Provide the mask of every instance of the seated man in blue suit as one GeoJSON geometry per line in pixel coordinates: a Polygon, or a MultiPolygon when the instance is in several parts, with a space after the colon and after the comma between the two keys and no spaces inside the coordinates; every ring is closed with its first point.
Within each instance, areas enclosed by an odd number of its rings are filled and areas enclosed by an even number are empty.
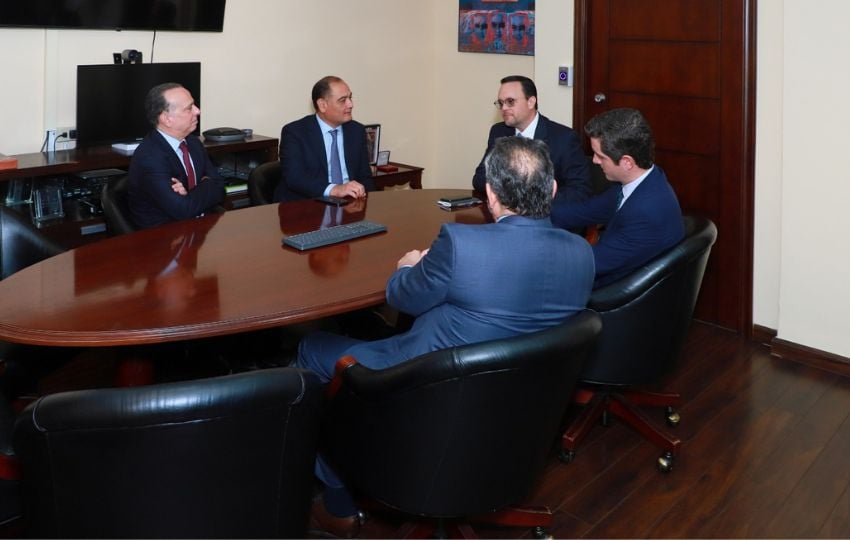
{"type": "Polygon", "coordinates": [[[589,197],[592,192],[589,167],[578,136],[573,129],[548,119],[538,112],[537,91],[535,83],[527,77],[515,75],[503,78],[495,104],[502,114],[503,122],[495,124],[490,129],[486,151],[474,174],[472,182],[474,190],[485,191],[485,158],[492,151],[495,141],[499,138],[509,136],[520,136],[544,141],[548,145],[558,188],[557,200],[582,201],[589,197]]]}
{"type": "Polygon", "coordinates": [[[681,210],[675,193],[662,169],[654,164],[654,142],[650,127],[640,112],[634,109],[613,109],[592,118],[584,129],[590,138],[594,163],[598,164],[612,185],[604,192],[584,202],[555,201],[552,211],[552,221],[558,226],[570,229],[597,224],[605,224],[604,232],[593,248],[596,270],[595,288],[608,284],[624,276],[682,240],[684,232],[681,210]]]}
{"type": "Polygon", "coordinates": [[[135,151],[130,164],[128,184],[128,203],[132,220],[138,228],[148,228],[170,222],[197,217],[217,207],[225,198],[225,183],[210,159],[201,141],[191,134],[197,127],[200,110],[195,104],[190,92],[177,83],[165,83],[152,88],[145,97],[146,116],[154,128],[145,138],[135,151]]]}
{"type": "Polygon", "coordinates": [[[282,178],[273,195],[273,201],[279,202],[326,196],[364,198],[374,187],[367,148],[365,127],[352,119],[353,102],[351,88],[341,79],[334,76],[326,76],[317,82],[312,89],[312,100],[316,113],[285,125],[281,130],[280,155],[282,178]]]}
{"type": "MultiPolygon", "coordinates": [[[[557,190],[548,148],[544,142],[518,137],[505,137],[496,141],[486,160],[486,199],[495,223],[477,224],[446,223],[428,249],[410,251],[402,256],[386,287],[387,303],[400,311],[416,317],[411,330],[379,341],[361,342],[348,337],[325,333],[309,334],[299,345],[297,365],[316,371],[325,382],[332,378],[336,361],[344,355],[352,355],[362,364],[373,369],[385,369],[425,353],[449,347],[509,337],[554,326],[585,307],[591,290],[594,272],[591,247],[583,238],[553,226],[549,217],[552,200],[557,190]]],[[[317,473],[327,486],[323,505],[318,502],[313,507],[321,529],[336,525],[338,533],[351,534],[356,510],[343,485],[320,459],[317,465],[317,473]]]]}

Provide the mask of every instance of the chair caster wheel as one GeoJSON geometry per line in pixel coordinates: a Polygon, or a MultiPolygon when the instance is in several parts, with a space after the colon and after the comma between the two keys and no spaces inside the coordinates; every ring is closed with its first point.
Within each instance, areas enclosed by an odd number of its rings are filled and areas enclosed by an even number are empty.
{"type": "Polygon", "coordinates": [[[671,407],[667,407],[666,412],[666,420],[667,424],[671,427],[676,427],[680,422],[680,414],[671,407]]]}
{"type": "Polygon", "coordinates": [[[553,539],[553,536],[547,532],[545,528],[540,526],[537,526],[532,529],[532,534],[533,538],[538,539],[553,539]]]}
{"type": "Polygon", "coordinates": [[[659,471],[663,473],[670,473],[673,467],[674,457],[671,453],[668,452],[659,457],[656,464],[659,471]]]}
{"type": "Polygon", "coordinates": [[[568,464],[572,462],[575,458],[576,454],[574,450],[570,450],[562,448],[559,452],[558,457],[563,463],[568,464]]]}

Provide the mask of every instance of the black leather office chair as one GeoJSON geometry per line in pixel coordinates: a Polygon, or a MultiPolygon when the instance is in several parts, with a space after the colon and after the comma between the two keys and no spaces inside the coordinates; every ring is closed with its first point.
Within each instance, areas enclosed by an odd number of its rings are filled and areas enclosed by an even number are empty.
{"type": "Polygon", "coordinates": [[[251,171],[248,181],[248,189],[249,197],[252,206],[254,206],[272,203],[274,192],[281,179],[282,174],[280,161],[273,161],[259,165],[251,171]]]}
{"type": "MultiPolygon", "coordinates": [[[[13,527],[20,516],[19,478],[18,465],[12,446],[12,427],[14,420],[14,413],[10,399],[28,389],[34,376],[25,356],[32,362],[37,362],[42,366],[40,358],[33,358],[32,353],[43,349],[0,341],[0,437],[0,528],[0,535],[10,537],[16,535],[18,529],[10,530],[6,527],[13,527]]],[[[65,251],[65,249],[44,235],[26,218],[0,204],[0,279],[5,279],[24,268],[65,251]]]]}
{"type": "Polygon", "coordinates": [[[133,232],[138,230],[132,220],[129,208],[128,197],[128,175],[110,179],[103,187],[101,195],[101,205],[103,209],[108,233],[112,236],[116,236],[133,232]]]}
{"type": "MultiPolygon", "coordinates": [[[[591,342],[600,330],[599,316],[586,310],[558,326],[537,333],[442,350],[420,356],[386,370],[372,371],[346,356],[337,363],[337,375],[329,386],[332,397],[323,430],[323,451],[354,490],[371,499],[404,513],[437,519],[438,531],[472,533],[467,525],[457,525],[457,520],[486,521],[502,525],[535,527],[538,535],[552,522],[548,508],[524,509],[507,507],[523,499],[530,492],[549,455],[591,342]]],[[[434,529],[433,521],[421,525],[414,534],[427,534],[434,529]]]]}
{"type": "Polygon", "coordinates": [[[131,388],[86,390],[48,395],[31,404],[17,419],[14,430],[14,446],[21,464],[23,505],[27,534],[34,537],[195,538],[304,537],[311,498],[315,454],[323,395],[322,387],[314,373],[294,368],[279,368],[206,379],[131,388]]]}
{"type": "Polygon", "coordinates": [[[65,251],[63,247],[47,237],[31,224],[29,219],[8,208],[0,205],[0,279],[5,279],[19,270],[65,251]]]}
{"type": "Polygon", "coordinates": [[[585,365],[576,401],[588,405],[563,436],[561,458],[568,463],[573,460],[578,443],[600,418],[607,425],[611,413],[664,450],[657,464],[661,471],[670,471],[681,444],[679,439],[657,427],[637,410],[637,406],[665,406],[668,424],[675,426],[680,420],[675,408],[681,404],[680,394],[644,392],[639,387],[655,384],[674,367],[684,344],[710,252],[717,235],[717,228],[709,219],[698,217],[684,217],[685,237],[681,242],[663,254],[618,281],[593,291],[587,307],[601,313],[603,329],[585,365]]]}
{"type": "MultiPolygon", "coordinates": [[[[8,208],[0,205],[0,279],[5,279],[17,272],[36,263],[65,251],[63,247],[46,236],[30,223],[29,219],[8,208]]],[[[0,341],[0,390],[11,400],[31,390],[37,378],[61,363],[67,360],[68,355],[65,349],[42,348],[16,344],[0,341]]]]}

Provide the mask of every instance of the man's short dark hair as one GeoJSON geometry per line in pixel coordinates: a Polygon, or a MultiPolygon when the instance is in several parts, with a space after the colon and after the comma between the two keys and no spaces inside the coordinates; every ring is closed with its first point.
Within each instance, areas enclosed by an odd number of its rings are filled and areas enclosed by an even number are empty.
{"type": "Polygon", "coordinates": [[[502,205],[520,215],[533,218],[543,218],[549,216],[553,197],[554,169],[550,156],[549,149],[544,141],[510,136],[497,139],[492,150],[488,155],[485,161],[486,179],[492,190],[502,205]]]}
{"type": "Polygon", "coordinates": [[[602,152],[613,160],[616,165],[625,154],[631,156],[639,168],[648,169],[652,166],[654,159],[654,141],[651,129],[643,115],[637,109],[619,108],[604,112],[590,119],[585,126],[585,132],[589,137],[599,139],[602,152]]]}
{"type": "Polygon", "coordinates": [[[513,82],[520,82],[524,96],[527,99],[534,97],[536,98],[535,105],[535,109],[538,109],[537,91],[536,86],[532,79],[525,76],[517,75],[510,75],[512,76],[507,76],[501,79],[500,83],[503,84],[513,82]]]}
{"type": "Polygon", "coordinates": [[[167,82],[158,85],[150,89],[146,95],[145,100],[145,109],[146,119],[155,129],[158,125],[159,114],[169,110],[169,104],[165,98],[164,93],[169,90],[176,88],[184,88],[181,84],[173,82],[167,82]]]}
{"type": "Polygon", "coordinates": [[[318,100],[329,96],[331,92],[331,84],[343,82],[343,80],[336,76],[325,76],[314,84],[311,94],[311,98],[313,103],[314,109],[318,112],[318,100]]]}

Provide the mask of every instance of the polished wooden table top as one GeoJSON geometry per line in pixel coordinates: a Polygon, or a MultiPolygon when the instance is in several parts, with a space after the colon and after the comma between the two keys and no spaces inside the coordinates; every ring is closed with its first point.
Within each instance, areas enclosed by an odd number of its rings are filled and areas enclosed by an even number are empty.
{"type": "Polygon", "coordinates": [[[491,219],[485,205],[448,212],[435,205],[439,197],[469,195],[469,190],[405,190],[370,193],[368,200],[336,209],[312,200],[247,208],[177,223],[83,246],[24,269],[0,282],[0,339],[30,344],[85,346],[127,345],[199,338],[296,323],[383,303],[386,280],[395,269],[398,259],[409,250],[428,248],[444,222],[482,223],[491,219]],[[303,252],[280,245],[283,235],[318,229],[323,222],[335,224],[340,220],[344,223],[366,219],[387,225],[386,233],[303,252]]]}

